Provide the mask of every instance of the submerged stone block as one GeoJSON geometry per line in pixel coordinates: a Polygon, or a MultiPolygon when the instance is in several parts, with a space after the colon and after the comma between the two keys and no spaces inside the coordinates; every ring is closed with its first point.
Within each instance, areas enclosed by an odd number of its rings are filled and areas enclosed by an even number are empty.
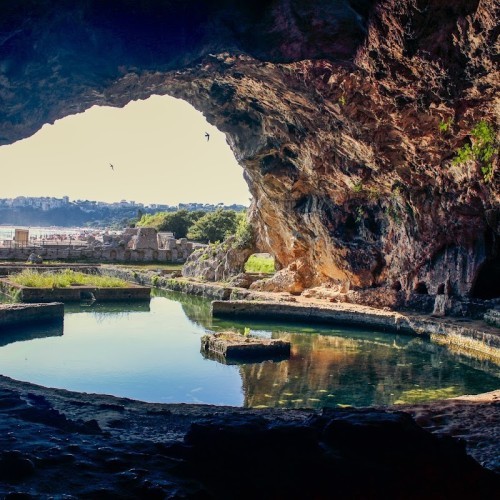
{"type": "Polygon", "coordinates": [[[222,332],[203,336],[201,340],[201,348],[202,352],[213,359],[220,361],[222,356],[226,361],[235,360],[246,361],[244,360],[259,361],[268,360],[277,358],[282,359],[289,357],[290,353],[291,345],[289,341],[278,339],[273,339],[259,338],[247,336],[234,332],[222,332]]]}

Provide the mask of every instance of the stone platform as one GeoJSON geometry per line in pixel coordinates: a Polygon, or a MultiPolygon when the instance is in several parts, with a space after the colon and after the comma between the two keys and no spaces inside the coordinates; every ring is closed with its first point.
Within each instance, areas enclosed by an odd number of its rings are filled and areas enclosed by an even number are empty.
{"type": "Polygon", "coordinates": [[[252,361],[258,361],[269,360],[277,358],[282,359],[289,357],[291,346],[290,342],[279,339],[269,339],[246,336],[235,332],[220,332],[213,334],[209,334],[202,337],[201,342],[201,349],[203,353],[207,353],[215,355],[217,360],[221,357],[227,360],[252,361]]]}
{"type": "Polygon", "coordinates": [[[10,296],[14,294],[18,295],[19,300],[25,303],[68,302],[78,302],[84,300],[95,300],[101,302],[150,300],[150,288],[133,284],[126,287],[118,288],[110,288],[87,286],[76,286],[56,288],[45,288],[27,287],[13,283],[5,279],[0,279],[0,291],[10,296]]]}
{"type": "Polygon", "coordinates": [[[64,305],[55,301],[54,303],[34,304],[0,304],[0,330],[4,327],[8,327],[14,325],[23,325],[35,323],[63,322],[64,312],[64,305]]]}

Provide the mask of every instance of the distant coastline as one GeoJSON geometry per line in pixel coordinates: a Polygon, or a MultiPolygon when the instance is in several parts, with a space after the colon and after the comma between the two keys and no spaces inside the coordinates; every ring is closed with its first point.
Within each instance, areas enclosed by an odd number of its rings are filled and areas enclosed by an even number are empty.
{"type": "Polygon", "coordinates": [[[130,221],[136,220],[145,214],[152,214],[160,212],[173,212],[180,209],[193,210],[213,211],[220,208],[242,211],[248,207],[235,204],[231,205],[217,204],[187,203],[174,206],[154,204],[148,206],[125,200],[113,203],[85,200],[69,201],[68,197],[58,198],[45,197],[41,198],[20,196],[12,199],[0,199],[0,226],[33,227],[39,227],[84,228],[106,228],[121,229],[129,225],[130,221]]]}

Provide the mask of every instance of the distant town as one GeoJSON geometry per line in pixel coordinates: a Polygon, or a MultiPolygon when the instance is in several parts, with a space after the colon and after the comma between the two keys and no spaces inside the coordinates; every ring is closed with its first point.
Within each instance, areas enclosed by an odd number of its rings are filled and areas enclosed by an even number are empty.
{"type": "Polygon", "coordinates": [[[238,211],[244,211],[247,207],[238,204],[226,205],[222,203],[214,204],[194,203],[181,203],[177,205],[159,204],[145,204],[126,200],[110,203],[100,201],[82,200],[71,201],[67,195],[61,198],[49,197],[34,197],[18,196],[18,197],[0,199],[0,225],[10,225],[37,226],[53,225],[65,227],[78,226],[101,227],[123,227],[145,214],[153,214],[159,212],[172,212],[184,209],[190,211],[214,211],[220,208],[238,211]]]}

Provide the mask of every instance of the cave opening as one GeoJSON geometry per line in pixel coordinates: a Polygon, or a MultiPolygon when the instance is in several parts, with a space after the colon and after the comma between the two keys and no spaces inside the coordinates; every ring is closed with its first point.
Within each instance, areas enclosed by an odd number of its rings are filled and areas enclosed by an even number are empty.
{"type": "Polygon", "coordinates": [[[82,113],[67,116],[51,125],[46,124],[32,136],[0,148],[0,161],[3,167],[3,180],[0,190],[0,198],[7,199],[44,197],[115,203],[130,201],[140,206],[174,206],[197,203],[199,209],[203,209],[203,205],[248,206],[250,195],[243,173],[223,133],[207,122],[203,114],[185,101],[168,96],[153,95],[144,100],[130,101],[124,107],[94,106],[82,113]]]}
{"type": "Polygon", "coordinates": [[[486,300],[500,298],[500,261],[497,259],[485,262],[480,268],[471,291],[471,297],[486,300]]]}
{"type": "Polygon", "coordinates": [[[414,293],[422,295],[424,295],[428,294],[428,289],[426,283],[422,281],[418,282],[417,282],[414,288],[414,293]]]}

